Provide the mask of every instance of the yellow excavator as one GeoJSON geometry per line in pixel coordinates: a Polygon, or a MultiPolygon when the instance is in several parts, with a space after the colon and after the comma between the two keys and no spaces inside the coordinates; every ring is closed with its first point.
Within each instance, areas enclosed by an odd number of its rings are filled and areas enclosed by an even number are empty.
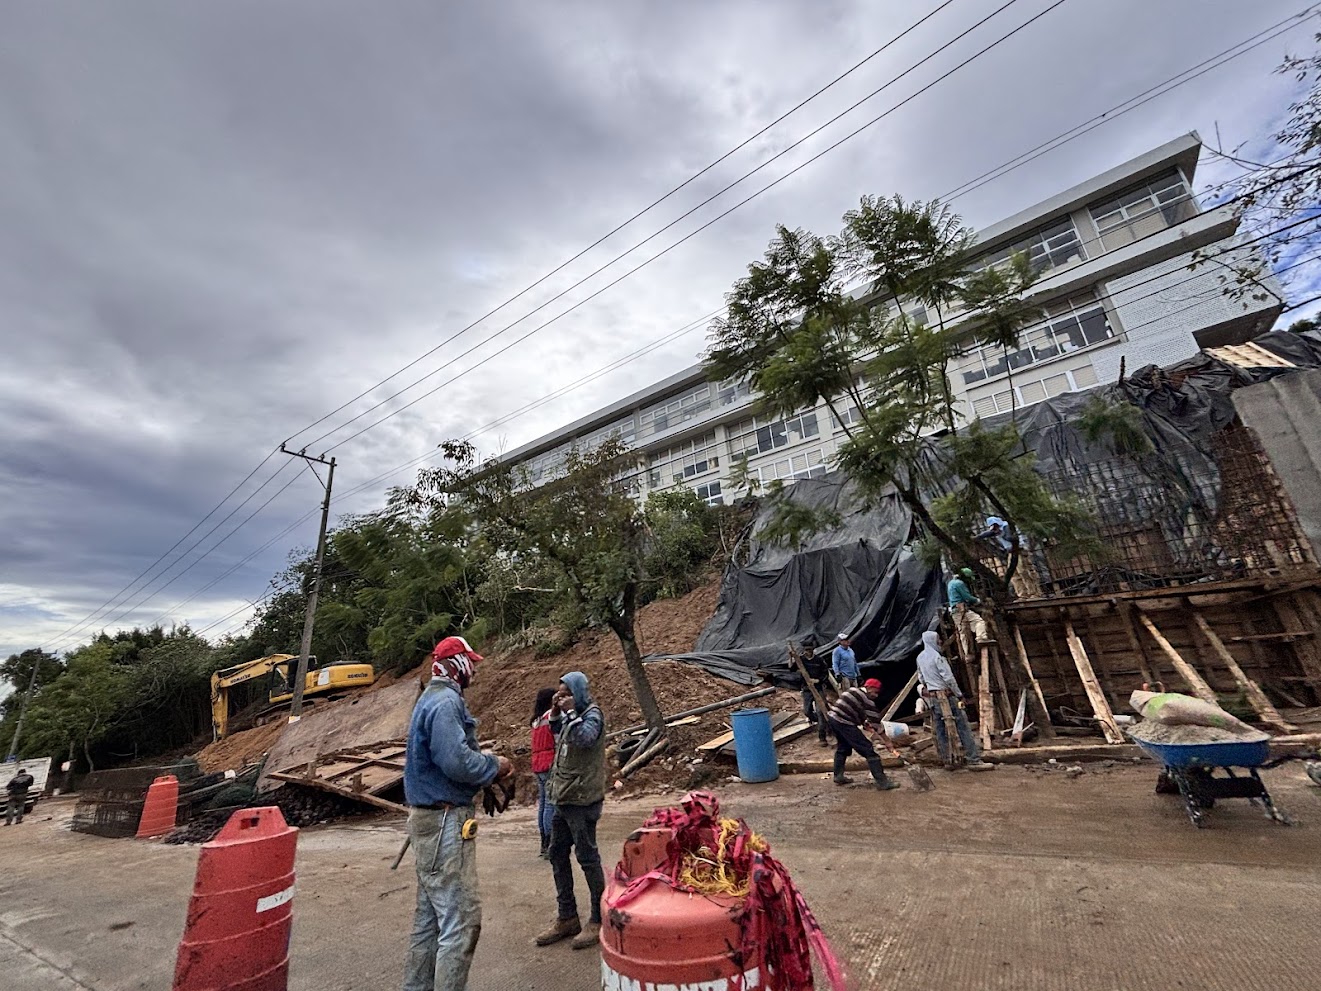
{"type": "MultiPolygon", "coordinates": [[[[274,654],[215,672],[211,679],[211,694],[214,740],[224,739],[228,732],[229,688],[270,675],[269,702],[274,707],[292,700],[291,668],[296,669],[298,655],[274,654]]],[[[368,687],[375,682],[375,673],[371,664],[333,664],[307,672],[303,697],[322,696],[368,687]]],[[[309,668],[315,663],[315,657],[309,657],[309,668]]]]}

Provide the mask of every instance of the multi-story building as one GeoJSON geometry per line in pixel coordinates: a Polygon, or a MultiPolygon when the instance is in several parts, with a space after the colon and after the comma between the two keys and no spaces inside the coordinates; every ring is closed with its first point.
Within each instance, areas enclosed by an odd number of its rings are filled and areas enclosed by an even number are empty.
{"type": "MultiPolygon", "coordinates": [[[[1202,142],[1191,133],[1073,187],[978,233],[973,268],[992,265],[1025,251],[1042,273],[1030,292],[1047,315],[1025,331],[1018,351],[984,347],[964,355],[950,371],[963,415],[971,420],[1117,379],[1122,358],[1130,371],[1147,364],[1168,364],[1187,358],[1203,347],[1240,343],[1270,328],[1284,305],[1274,279],[1262,280],[1268,299],[1231,298],[1224,293],[1226,264],[1206,263],[1190,270],[1194,250],[1255,254],[1253,246],[1234,248],[1238,220],[1230,206],[1202,211],[1191,188],[1202,142]]],[[[535,483],[554,477],[570,448],[590,449],[614,434],[643,455],[644,469],[631,481],[639,497],[685,485],[713,504],[729,499],[732,468],[741,457],[763,482],[824,475],[844,432],[825,404],[790,417],[761,415],[747,383],[713,381],[700,363],[508,453],[503,460],[525,464],[535,483]]],[[[927,319],[920,306],[904,303],[906,311],[919,320],[927,319]]],[[[840,413],[847,424],[858,412],[848,408],[840,413]]]]}

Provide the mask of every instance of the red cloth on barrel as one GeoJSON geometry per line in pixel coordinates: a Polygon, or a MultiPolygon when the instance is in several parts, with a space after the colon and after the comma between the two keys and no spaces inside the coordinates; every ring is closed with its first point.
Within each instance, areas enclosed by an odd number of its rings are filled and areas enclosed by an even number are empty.
{"type": "MultiPolygon", "coordinates": [[[[811,959],[814,951],[833,989],[845,991],[844,970],[786,868],[769,853],[750,850],[751,830],[742,819],[728,861],[739,876],[752,878],[741,923],[740,957],[745,960],[761,959],[766,964],[761,974],[763,991],[803,991],[815,987],[811,959]]],[[[649,884],[660,880],[676,890],[691,890],[678,879],[685,853],[703,848],[716,849],[720,826],[718,797],[708,792],[692,792],[683,799],[681,808],[658,808],[644,825],[673,830],[664,864],[640,878],[632,879],[622,874],[622,864],[616,867],[616,881],[626,888],[616,901],[620,907],[637,897],[649,884]]]]}

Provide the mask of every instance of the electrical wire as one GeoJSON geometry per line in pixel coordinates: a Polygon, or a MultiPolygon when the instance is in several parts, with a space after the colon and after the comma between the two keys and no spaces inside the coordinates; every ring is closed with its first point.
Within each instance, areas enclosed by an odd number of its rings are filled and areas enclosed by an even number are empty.
{"type": "MultiPolygon", "coordinates": [[[[1301,12],[1271,26],[1241,42],[1236,45],[1226,49],[1217,55],[1181,72],[1174,75],[1164,82],[1141,93],[1134,97],[1132,97],[1108,111],[1107,111],[1100,115],[1080,124],[1058,136],[1056,138],[1037,146],[1036,148],[1030,150],[1015,158],[1010,160],[993,170],[980,176],[975,179],[970,181],[949,194],[948,193],[946,198],[951,199],[980,187],[995,179],[1000,177],[1017,168],[1037,158],[1041,157],[1041,155],[1045,154],[1054,149],[1061,146],[1068,141],[1080,136],[1084,133],[1091,130],[1100,125],[1123,115],[1151,100],[1163,95],[1171,90],[1188,82],[1210,71],[1215,68],[1218,68],[1222,65],[1235,58],[1239,57],[1249,51],[1263,44],[1287,30],[1290,30],[1298,25],[1295,23],[1297,20],[1306,16],[1315,10],[1318,5],[1314,5],[1301,12]],[[1125,106],[1128,104],[1133,104],[1130,106],[1125,106]],[[1235,49],[1241,49],[1236,52],[1235,49]],[[1139,102],[1133,102],[1135,101],[1141,101],[1139,102]]],[[[532,409],[539,408],[547,403],[560,396],[565,394],[573,388],[575,388],[594,380],[606,372],[615,368],[620,367],[628,361],[649,352],[669,340],[674,339],[678,336],[682,336],[682,334],[691,332],[695,328],[690,327],[686,329],[681,328],[680,331],[675,332],[662,338],[660,342],[656,342],[651,345],[646,346],[633,354],[608,365],[594,373],[581,379],[576,383],[566,387],[564,387],[534,402],[529,404],[517,411],[512,412],[481,428],[470,433],[467,437],[470,437],[502,422],[506,422],[514,417],[519,415],[532,409]]],[[[677,187],[665,196],[655,202],[631,218],[619,227],[614,233],[626,226],[634,220],[641,216],[653,207],[666,199],[675,192],[682,188],[685,185],[692,181],[705,172],[708,171],[717,164],[727,158],[742,147],[746,146],[746,144],[753,140],[758,136],[784,119],[807,103],[821,93],[853,71],[871,58],[878,54],[899,38],[894,39],[885,46],[883,46],[862,62],[858,63],[843,74],[830,83],[823,87],[814,94],[784,114],[775,121],[768,125],[756,134],[747,139],[739,146],[722,156],[705,169],[691,177],[678,187],[677,187]]],[[[218,506],[201,521],[199,521],[199,524],[182,537],[176,543],[173,547],[166,551],[158,560],[148,567],[147,571],[150,571],[153,566],[161,560],[162,560],[172,552],[176,548],[192,533],[206,521],[217,510],[222,506],[227,499],[231,497],[234,492],[238,491],[260,468],[263,465],[273,456],[274,450],[272,453],[267,455],[265,459],[242,481],[231,492],[218,506]]],[[[390,476],[404,470],[416,464],[435,456],[435,452],[428,452],[428,453],[413,459],[409,462],[381,475],[379,475],[369,481],[362,486],[355,487],[354,489],[344,494],[345,498],[362,490],[366,487],[382,479],[390,476]]],[[[75,627],[71,627],[70,630],[65,632],[67,633],[84,625],[90,620],[95,618],[100,612],[108,607],[113,607],[114,602],[119,598],[119,594],[91,615],[78,624],[75,624],[75,627]]],[[[826,152],[832,150],[840,144],[854,136],[862,130],[877,122],[880,118],[878,117],[861,128],[849,135],[826,150],[826,152]]],[[[777,184],[784,179],[793,174],[793,171],[787,175],[782,177],[770,186],[765,187],[735,207],[735,209],[743,205],[751,199],[777,184]]],[[[937,82],[956,71],[968,62],[973,60],[971,58],[963,63],[951,70],[943,76],[934,81],[937,82]]],[[[1035,20],[1054,9],[1055,6],[1059,6],[1059,2],[1051,7],[1044,10],[1031,20],[1035,20]]],[[[815,160],[822,156],[818,155],[804,163],[794,170],[795,172],[815,160]]],[[[948,6],[948,2],[930,13],[927,17],[933,16],[946,6],[948,6]]],[[[1026,27],[1032,21],[1029,21],[1022,25],[1021,25],[1012,32],[1007,37],[1026,27]]],[[[340,444],[346,443],[366,431],[360,431],[344,441],[340,442],[340,444]]],[[[910,100],[935,84],[934,82],[928,85],[924,90],[919,90],[918,94],[914,94],[908,98],[910,100]]],[[[992,45],[973,56],[974,59],[989,50],[989,49],[995,45],[992,45]]],[[[501,309],[510,302],[511,302],[518,297],[516,296],[507,301],[496,309],[501,309]]],[[[311,426],[324,421],[324,420],[334,413],[326,415],[328,417],[324,417],[310,425],[311,426]]],[[[573,308],[576,309],[578,305],[581,305],[589,300],[599,293],[593,295],[592,297],[588,297],[588,300],[583,300],[573,308]]],[[[484,316],[477,321],[468,328],[466,329],[471,329],[471,326],[476,326],[476,323],[479,323],[487,317],[484,316]]],[[[674,247],[677,247],[677,243],[671,246],[665,250],[667,251],[660,254],[666,253],[674,247]]],[[[125,587],[126,590],[132,587],[132,585],[136,583],[138,579],[135,579],[130,585],[125,587]]],[[[399,410],[395,411],[395,413],[390,414],[392,417],[396,413],[401,412],[408,407],[404,407],[399,410]]],[[[643,264],[647,264],[655,260],[657,256],[653,256],[653,257],[643,264]]],[[[719,220],[724,216],[728,215],[728,213],[733,211],[728,211],[720,217],[715,218],[715,220],[719,220]]],[[[56,640],[64,639],[64,634],[57,635],[56,640]]],[[[409,366],[405,366],[405,369],[423,359],[420,358],[413,362],[409,366]]],[[[910,31],[922,22],[920,21],[907,30],[910,31]]],[[[579,257],[588,250],[590,250],[590,247],[574,257],[579,257]]],[[[538,282],[540,282],[554,274],[554,272],[552,272],[538,282]]],[[[495,357],[497,355],[490,355],[487,359],[483,359],[483,363],[491,358],[495,357]]],[[[995,12],[998,13],[1009,5],[1007,3],[1005,7],[1001,7],[995,12]]],[[[504,353],[508,349],[506,347],[496,354],[504,353]]],[[[445,383],[442,383],[442,387],[453,381],[453,378],[445,383]]],[[[558,269],[554,270],[558,271],[570,262],[566,262],[558,269]]],[[[978,22],[978,25],[974,25],[974,28],[985,22],[985,18],[982,22],[978,22]]],[[[269,504],[270,500],[268,500],[259,510],[269,504]]],[[[612,235],[607,235],[600,239],[602,241],[612,235]]],[[[390,417],[388,416],[377,422],[384,422],[384,419],[388,419],[390,417]]],[[[460,374],[464,374],[473,369],[468,369],[460,374]]],[[[433,390],[426,395],[434,394],[432,393],[439,390],[433,390]]],[[[812,134],[818,133],[821,128],[818,128],[817,131],[812,132],[812,134]]],[[[245,523],[253,517],[249,516],[244,522],[245,523]]],[[[705,229],[709,224],[700,229],[699,227],[699,231],[705,229]]],[[[842,114],[831,120],[837,120],[842,114]]],[[[193,564],[200,563],[201,558],[199,558],[198,562],[194,562],[193,564]]],[[[148,585],[153,580],[156,578],[153,578],[148,581],[148,585]]],[[[872,95],[881,91],[882,90],[877,90],[872,95]]],[[[542,329],[547,325],[542,325],[542,327],[537,329],[542,329]]],[[[519,340],[525,340],[527,335],[519,340]]],[[[806,140],[806,138],[802,139],[797,143],[801,143],[801,140],[806,140]]],[[[267,545],[263,545],[263,550],[265,546],[269,546],[269,542],[267,545]]],[[[1006,40],[1005,38],[1001,38],[1000,41],[1006,40]]],[[[232,536],[232,532],[226,537],[232,536]]],[[[309,513],[308,516],[313,515],[313,513],[309,513]]],[[[390,378],[396,377],[393,374],[390,378]]],[[[616,279],[616,283],[612,283],[612,285],[618,283],[616,279]]],[[[434,348],[433,351],[427,354],[434,353],[434,348]]],[[[336,502],[340,501],[337,497],[336,502]]],[[[855,107],[860,104],[854,104],[855,107]]],[[[566,314],[560,314],[561,317],[566,314]]],[[[1064,0],[1060,0],[1061,4],[1064,0]]],[[[888,115],[891,111],[887,111],[888,115]]],[[[764,165],[770,163],[762,163],[764,165]]],[[[692,237],[691,233],[688,237],[692,237]]],[[[422,358],[426,358],[425,354],[422,358]]],[[[374,386],[371,388],[375,388],[378,386],[374,386]]],[[[306,515],[303,519],[307,519],[306,515]]],[[[184,555],[180,555],[181,559],[184,555]]],[[[225,574],[232,573],[233,572],[228,572],[225,574]]],[[[902,34],[897,37],[902,37],[902,34]]],[[[559,320],[559,317],[554,318],[559,320]]],[[[188,553],[188,550],[183,553],[188,553]]],[[[638,244],[633,247],[636,248],[638,244]]],[[[635,250],[631,248],[630,251],[635,250]]],[[[380,382],[376,385],[382,384],[380,382]]],[[[375,423],[371,426],[377,425],[375,423]]],[[[485,316],[491,315],[490,313],[485,316]]],[[[958,36],[962,38],[962,35],[958,36]]],[[[995,43],[999,45],[999,42],[995,43]]],[[[892,110],[897,108],[891,108],[892,110]]],[[[845,111],[846,114],[849,111],[845,111]]],[[[828,125],[822,125],[823,127],[828,125]]],[[[610,288],[608,286],[604,288],[610,288]]],[[[488,338],[489,340],[494,338],[488,338]]],[[[462,358],[462,355],[458,356],[462,358]]],[[[398,372],[394,374],[398,375],[398,372]]],[[[388,381],[388,379],[382,381],[388,381]]],[[[425,398],[425,396],[419,398],[425,398]]],[[[354,400],[350,400],[351,403],[354,400]]],[[[408,404],[412,406],[412,403],[408,404]]],[[[292,436],[298,436],[296,434],[292,436]]],[[[334,446],[340,446],[339,444],[334,446]]],[[[256,516],[254,512],[253,516],[256,516]]],[[[168,568],[165,570],[168,572],[168,568]]],[[[139,578],[142,578],[140,574],[139,578]]],[[[154,577],[160,577],[159,575],[154,577]]],[[[121,590],[122,593],[125,590],[121,590]]],[[[197,594],[200,594],[200,590],[197,594]]],[[[48,641],[49,643],[54,641],[48,641]]],[[[905,34],[908,33],[906,30],[905,34]]],[[[195,548],[196,544],[193,545],[195,548]]],[[[964,32],[965,34],[969,32],[964,32]]],[[[570,259],[571,261],[575,259],[570,259]]],[[[497,311],[492,311],[493,313],[497,311]]],[[[880,88],[884,89],[885,87],[880,88]]],[[[636,271],[637,269],[632,270],[636,271]]],[[[522,295],[523,293],[518,294],[522,295]]],[[[404,369],[399,370],[403,371],[404,369]]],[[[566,313],[570,311],[566,311],[566,313]]]]}
{"type": "MultiPolygon", "coordinates": [[[[1056,0],[1046,8],[877,116],[719,214],[570,307],[443,382],[345,438],[326,448],[327,452],[339,448],[398,415],[499,355],[543,330],[648,266],[854,138],[1025,29],[1068,1],[1056,0]]],[[[316,444],[388,402],[399,397],[423,381],[517,326],[516,321],[460,354],[429,374],[310,442],[309,446],[316,444]]],[[[634,246],[586,278],[590,279],[646,241],[634,246]]]]}
{"type": "Polygon", "coordinates": [[[945,0],[941,4],[876,49],[733,147],[645,206],[506,300],[443,340],[437,345],[287,438],[285,443],[291,443],[295,437],[322,423],[430,356],[521,298],[659,206],[848,77],[951,5],[956,0],[945,0]]]}

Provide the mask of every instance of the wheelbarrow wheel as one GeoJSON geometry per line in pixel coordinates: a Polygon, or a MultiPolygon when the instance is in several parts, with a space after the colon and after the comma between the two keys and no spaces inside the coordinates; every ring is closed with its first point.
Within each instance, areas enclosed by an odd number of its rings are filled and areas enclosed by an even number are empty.
{"type": "Polygon", "coordinates": [[[1179,788],[1176,782],[1167,771],[1162,770],[1158,776],[1155,788],[1155,794],[1171,795],[1175,795],[1179,794],[1179,788]]]}

